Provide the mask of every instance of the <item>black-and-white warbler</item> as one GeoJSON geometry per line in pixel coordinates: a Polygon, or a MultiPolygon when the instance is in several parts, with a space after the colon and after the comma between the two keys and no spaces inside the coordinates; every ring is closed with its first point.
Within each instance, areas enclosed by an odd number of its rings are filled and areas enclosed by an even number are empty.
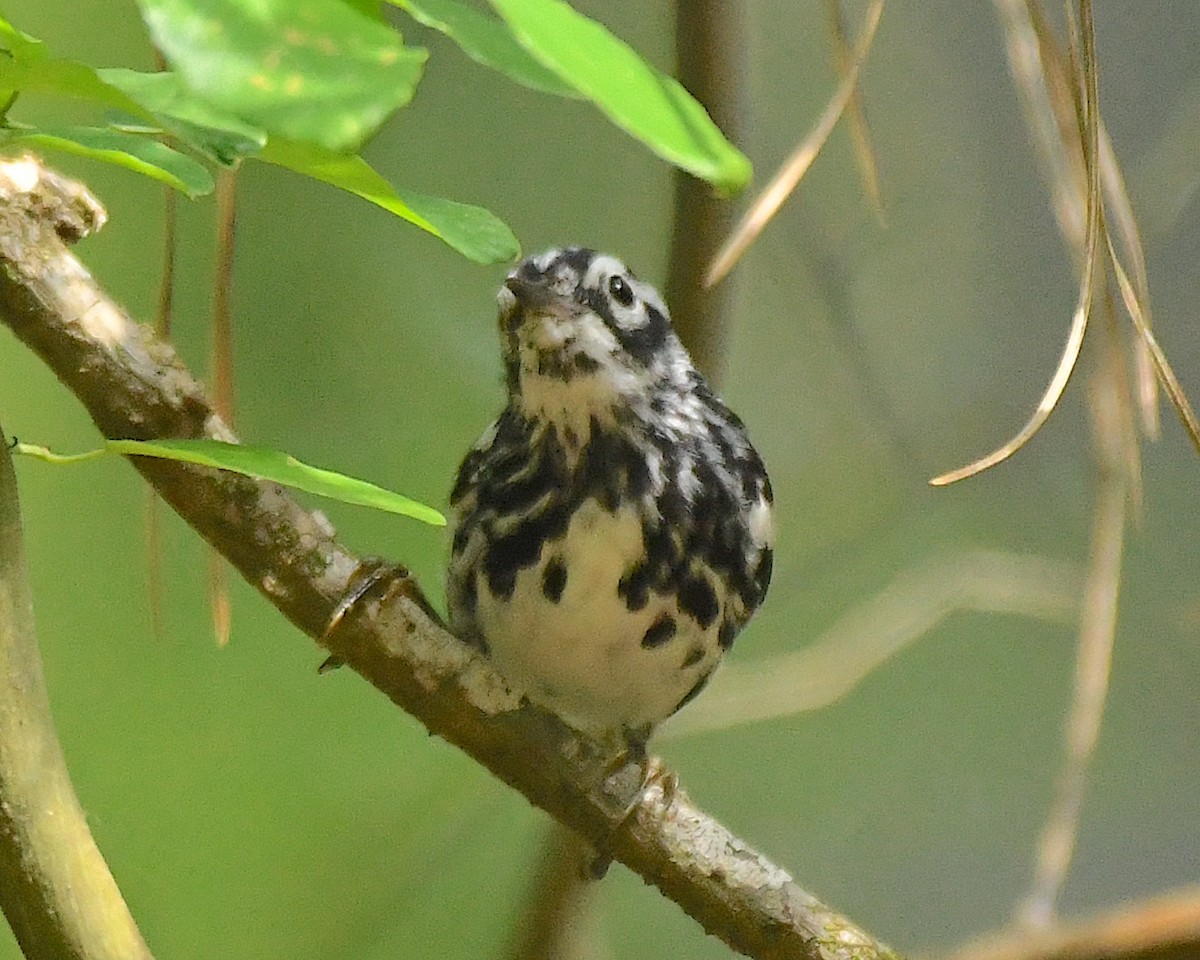
{"type": "Polygon", "coordinates": [[[565,248],[528,258],[510,274],[497,296],[508,404],[463,460],[451,497],[455,530],[447,581],[450,626],[459,637],[480,647],[515,688],[580,729],[603,738],[618,736],[640,749],[653,727],[695,697],[766,594],[772,567],[772,494],[769,479],[741,421],[716,397],[678,340],[661,297],[615,258],[582,248],[565,248]]]}

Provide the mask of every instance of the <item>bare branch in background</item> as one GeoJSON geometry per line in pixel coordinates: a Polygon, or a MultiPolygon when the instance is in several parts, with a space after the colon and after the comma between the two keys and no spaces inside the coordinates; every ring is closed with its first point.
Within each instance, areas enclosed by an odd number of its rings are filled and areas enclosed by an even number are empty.
{"type": "Polygon", "coordinates": [[[1106,703],[1116,633],[1123,550],[1132,484],[1126,452],[1134,431],[1132,398],[1121,388],[1125,380],[1119,348],[1110,338],[1108,356],[1100,361],[1090,384],[1095,441],[1097,475],[1090,563],[1083,590],[1072,703],[1066,729],[1065,758],[1051,809],[1039,841],[1035,873],[1030,892],[1018,911],[1021,922],[1044,928],[1055,920],[1058,898],[1072,861],[1090,768],[1099,736],[1106,703]]]}
{"type": "Polygon", "coordinates": [[[1086,920],[1062,924],[1050,930],[1034,931],[1019,929],[976,940],[956,950],[941,960],[1191,960],[1200,955],[1200,887],[1193,887],[1135,904],[1122,906],[1111,912],[1086,920]]]}
{"type": "MultiPolygon", "coordinates": [[[[672,235],[665,295],[675,327],[697,365],[714,383],[721,377],[731,290],[706,288],[705,271],[733,222],[731,202],[715,194],[711,186],[677,169],[674,173],[674,203],[672,235]]],[[[746,8],[745,0],[693,0],[677,3],[675,41],[678,79],[708,112],[732,143],[740,143],[745,123],[745,30],[746,8]]]]}
{"type": "Polygon", "coordinates": [[[578,835],[557,823],[550,823],[539,845],[538,860],[533,869],[525,905],[514,927],[513,943],[508,956],[512,960],[582,960],[589,955],[585,928],[595,899],[591,895],[595,883],[587,878],[587,872],[596,855],[578,835]]]}
{"type": "MultiPolygon", "coordinates": [[[[797,886],[791,877],[692,804],[682,790],[665,792],[660,781],[643,790],[641,765],[631,761],[615,771],[612,751],[580,736],[550,714],[517,700],[486,661],[431,620],[416,582],[399,573],[383,599],[363,602],[327,637],[325,629],[360,564],[339,542],[325,517],[305,511],[276,485],[237,475],[160,460],[140,460],[133,464],[177,511],[291,621],[435,733],[460,748],[547,813],[657,886],[712,934],[750,957],[814,960],[869,960],[897,955],[797,886]]],[[[82,401],[105,437],[234,437],[170,346],[128,318],[62,243],[42,210],[70,203],[58,194],[87,195],[77,184],[65,185],[30,158],[0,164],[0,317],[82,401]]]]}
{"type": "Polygon", "coordinates": [[[965,611],[1023,616],[1045,620],[1073,622],[1078,612],[1079,573],[1073,564],[1040,556],[1012,554],[993,550],[973,549],[942,553],[897,574],[881,591],[857,603],[827,630],[801,649],[748,663],[736,662],[724,665],[702,698],[687,711],[672,717],[663,727],[660,737],[673,738],[821,709],[844,698],[873,671],[928,634],[950,615],[965,611]]]}
{"type": "MultiPolygon", "coordinates": [[[[676,168],[674,175],[673,223],[665,293],[675,327],[696,365],[716,384],[723,371],[733,290],[729,284],[711,290],[703,285],[704,271],[733,223],[731,202],[717,195],[710,185],[676,168]]],[[[745,121],[746,81],[745,31],[746,5],[744,0],[677,0],[675,12],[676,75],[732,142],[740,142],[745,121]]],[[[580,946],[576,932],[592,900],[592,887],[580,866],[594,855],[580,838],[553,824],[543,836],[543,846],[526,911],[517,924],[521,934],[512,956],[516,960],[567,960],[580,946]]]]}

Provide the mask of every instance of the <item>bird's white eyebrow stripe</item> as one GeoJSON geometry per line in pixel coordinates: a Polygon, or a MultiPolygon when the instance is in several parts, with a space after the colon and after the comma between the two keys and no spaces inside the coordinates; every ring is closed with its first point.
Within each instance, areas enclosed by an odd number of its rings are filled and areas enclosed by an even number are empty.
{"type": "Polygon", "coordinates": [[[600,287],[602,279],[614,274],[626,275],[629,271],[622,262],[610,255],[600,254],[594,258],[584,276],[582,282],[585,287],[600,287]]]}

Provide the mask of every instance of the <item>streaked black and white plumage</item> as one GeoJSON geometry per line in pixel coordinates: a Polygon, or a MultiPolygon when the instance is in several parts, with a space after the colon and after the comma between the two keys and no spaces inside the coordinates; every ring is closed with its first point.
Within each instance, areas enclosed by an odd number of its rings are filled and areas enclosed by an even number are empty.
{"type": "Polygon", "coordinates": [[[713,394],[672,329],[660,295],[612,257],[583,248],[565,248],[528,258],[510,274],[497,296],[508,404],[460,465],[451,500],[455,533],[446,585],[453,632],[482,649],[513,686],[581,730],[643,744],[651,729],[694,697],[766,595],[772,567],[772,495],[769,479],[741,421],[713,394]]]}

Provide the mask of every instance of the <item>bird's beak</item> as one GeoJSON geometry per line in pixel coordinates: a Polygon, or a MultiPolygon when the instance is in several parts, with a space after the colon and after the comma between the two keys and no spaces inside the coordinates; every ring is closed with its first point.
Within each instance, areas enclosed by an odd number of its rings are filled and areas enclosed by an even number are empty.
{"type": "Polygon", "coordinates": [[[518,276],[510,276],[504,282],[507,289],[511,291],[522,308],[537,310],[544,309],[562,301],[562,297],[548,284],[542,281],[534,280],[528,280],[518,276]]]}

